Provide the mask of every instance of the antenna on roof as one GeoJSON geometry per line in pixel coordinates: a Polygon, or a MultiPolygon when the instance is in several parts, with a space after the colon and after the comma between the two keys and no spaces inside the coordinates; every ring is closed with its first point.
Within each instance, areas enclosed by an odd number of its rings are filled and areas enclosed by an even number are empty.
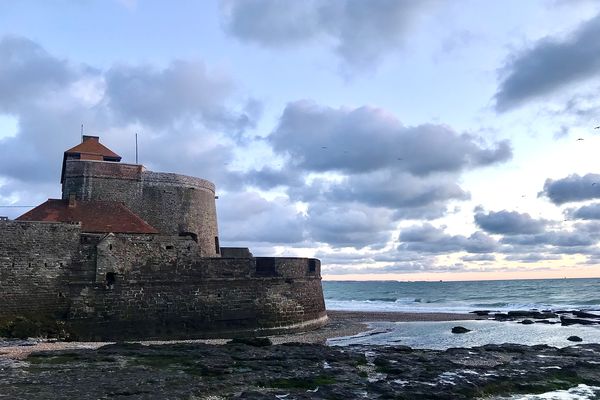
{"type": "Polygon", "coordinates": [[[81,140],[83,143],[83,138],[84,126],[85,125],[81,124],[81,132],[80,130],[81,134],[81,140]]]}
{"type": "Polygon", "coordinates": [[[138,134],[136,131],[135,138],[135,148],[136,160],[136,164],[138,164],[138,134]]]}

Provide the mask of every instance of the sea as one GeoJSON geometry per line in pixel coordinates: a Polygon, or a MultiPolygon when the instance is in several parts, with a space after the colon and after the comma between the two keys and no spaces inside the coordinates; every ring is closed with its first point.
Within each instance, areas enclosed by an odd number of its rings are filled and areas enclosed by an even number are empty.
{"type": "Polygon", "coordinates": [[[369,311],[438,312],[463,313],[478,310],[490,310],[499,311],[536,309],[569,310],[573,309],[584,310],[600,310],[600,278],[581,279],[500,280],[490,281],[452,281],[418,282],[380,281],[323,281],[324,295],[327,309],[336,310],[369,311]]]}
{"type": "MultiPolygon", "coordinates": [[[[467,313],[478,310],[505,312],[513,310],[550,310],[555,311],[582,310],[600,314],[600,278],[583,279],[555,279],[521,280],[410,282],[390,281],[323,281],[326,309],[332,310],[388,312],[467,313]]],[[[575,345],[566,339],[573,335],[578,336],[586,343],[600,343],[600,325],[590,326],[575,325],[563,326],[559,323],[526,325],[511,321],[503,322],[491,320],[468,320],[464,321],[420,322],[402,322],[374,321],[369,324],[369,330],[354,336],[330,339],[328,345],[343,346],[355,344],[404,345],[414,348],[443,350],[454,347],[472,347],[490,344],[515,343],[529,345],[545,344],[557,347],[563,347],[575,345]],[[452,334],[451,329],[456,326],[463,326],[471,331],[464,334],[452,334]]],[[[518,395],[496,399],[527,400],[588,400],[600,398],[600,386],[580,385],[567,390],[559,390],[533,395],[518,395]]]]}
{"type": "MultiPolygon", "coordinates": [[[[467,313],[478,310],[502,312],[514,310],[582,310],[600,314],[600,278],[583,279],[562,279],[526,280],[410,282],[388,281],[324,281],[323,286],[326,306],[328,310],[391,312],[454,313],[467,313]]],[[[563,326],[559,323],[523,325],[517,322],[500,322],[493,320],[467,321],[411,322],[372,321],[369,331],[358,335],[329,340],[330,345],[373,344],[381,345],[400,344],[412,347],[441,350],[453,347],[473,347],[487,344],[516,343],[531,345],[544,344],[559,347],[574,345],[566,339],[570,336],[579,336],[587,343],[600,343],[600,325],[589,326],[577,325],[563,326]],[[453,326],[462,326],[472,331],[463,335],[451,334],[453,326]]]]}

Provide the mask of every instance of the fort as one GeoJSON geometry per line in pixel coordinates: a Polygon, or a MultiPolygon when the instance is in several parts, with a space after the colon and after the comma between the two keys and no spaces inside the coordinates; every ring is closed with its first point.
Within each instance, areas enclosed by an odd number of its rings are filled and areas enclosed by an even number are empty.
{"type": "Polygon", "coordinates": [[[152,172],[141,165],[121,163],[121,157],[101,144],[97,136],[83,136],[82,143],[64,152],[61,177],[62,199],[50,199],[14,220],[0,219],[0,321],[22,318],[57,321],[75,338],[82,340],[108,340],[224,337],[271,334],[312,329],[325,324],[327,320],[321,283],[320,260],[309,258],[254,257],[248,248],[220,247],[216,212],[214,184],[206,180],[177,174],[152,172]]]}

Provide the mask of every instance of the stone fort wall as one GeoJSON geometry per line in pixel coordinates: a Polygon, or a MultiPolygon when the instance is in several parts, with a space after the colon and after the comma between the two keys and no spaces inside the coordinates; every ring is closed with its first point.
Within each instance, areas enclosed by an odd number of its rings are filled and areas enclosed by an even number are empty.
{"type": "Polygon", "coordinates": [[[68,274],[69,266],[80,261],[78,252],[81,229],[79,224],[50,223],[40,222],[0,221],[0,320],[18,316],[41,316],[51,318],[64,318],[68,312],[69,297],[68,274]]]}
{"type": "Polygon", "coordinates": [[[215,257],[203,258],[198,256],[198,243],[190,237],[163,235],[105,235],[81,234],[79,224],[73,224],[0,221],[0,306],[0,321],[19,315],[66,320],[69,328],[79,339],[106,340],[145,338],[177,338],[231,336],[280,332],[319,326],[325,322],[326,316],[320,276],[320,263],[317,259],[294,258],[215,257]]]}
{"type": "Polygon", "coordinates": [[[67,160],[63,185],[63,199],[67,199],[70,194],[75,194],[79,200],[120,201],[163,234],[174,235],[189,235],[197,240],[201,255],[209,257],[219,256],[220,251],[215,200],[215,185],[203,179],[176,174],[147,171],[140,165],[82,160],[67,160]]]}

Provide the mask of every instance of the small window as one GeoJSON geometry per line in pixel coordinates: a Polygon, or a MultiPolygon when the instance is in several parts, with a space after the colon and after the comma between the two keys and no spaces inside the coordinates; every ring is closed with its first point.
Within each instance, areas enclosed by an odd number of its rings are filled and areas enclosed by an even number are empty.
{"type": "Polygon", "coordinates": [[[113,247],[112,244],[109,244],[109,250],[112,250],[113,247]]]}
{"type": "Polygon", "coordinates": [[[316,260],[314,259],[309,259],[308,268],[309,272],[312,273],[316,272],[316,260]]]}
{"type": "Polygon", "coordinates": [[[220,254],[220,248],[219,239],[217,235],[215,238],[215,248],[216,254],[220,254]]]}
{"type": "Polygon", "coordinates": [[[105,280],[106,288],[109,289],[113,289],[116,279],[116,274],[113,272],[108,272],[107,274],[106,272],[105,280]]]}
{"type": "Polygon", "coordinates": [[[272,276],[270,277],[277,276],[277,274],[275,262],[275,258],[271,257],[256,257],[256,275],[258,276],[267,277],[272,276]]]}
{"type": "Polygon", "coordinates": [[[173,245],[167,245],[166,248],[167,250],[171,250],[175,248],[174,247],[173,245]]]}

